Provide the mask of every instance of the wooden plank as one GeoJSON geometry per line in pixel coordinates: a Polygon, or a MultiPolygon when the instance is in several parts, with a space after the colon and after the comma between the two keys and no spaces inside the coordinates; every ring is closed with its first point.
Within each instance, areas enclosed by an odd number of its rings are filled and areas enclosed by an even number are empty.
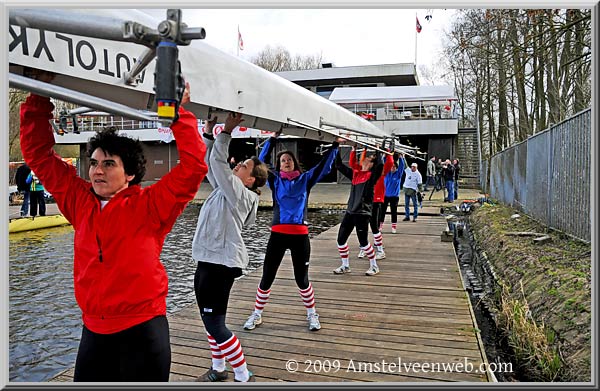
{"type": "MultiPolygon", "coordinates": [[[[476,333],[467,295],[462,285],[460,273],[452,243],[441,242],[439,234],[448,225],[440,216],[421,216],[418,223],[398,223],[398,234],[383,233],[387,258],[379,261],[381,273],[375,276],[365,276],[369,261],[355,257],[359,246],[355,237],[350,237],[352,274],[336,275],[331,272],[340,264],[336,242],[339,225],[312,239],[310,278],[315,291],[316,306],[323,328],[317,332],[310,332],[307,327],[306,313],[299,295],[289,254],[284,257],[263,315],[263,324],[252,331],[243,330],[243,324],[253,310],[256,291],[261,275],[261,268],[236,281],[231,293],[227,317],[228,327],[240,338],[249,367],[255,374],[257,381],[270,382],[424,382],[487,381],[486,374],[475,371],[420,371],[406,364],[458,365],[467,362],[477,367],[485,361],[476,333]],[[339,363],[340,370],[306,372],[309,361],[339,363]],[[405,363],[404,371],[374,371],[368,366],[399,361],[405,363]],[[296,360],[300,367],[298,371],[288,371],[285,365],[288,360],[296,360]],[[363,363],[365,370],[352,370],[352,363],[363,363]]],[[[171,382],[191,382],[211,366],[210,351],[197,306],[192,304],[169,316],[172,351],[171,382]]],[[[63,381],[69,377],[69,373],[62,373],[55,381],[63,381]]]]}
{"type": "MultiPolygon", "coordinates": [[[[244,341],[249,340],[262,341],[271,337],[270,343],[278,344],[287,342],[290,333],[297,333],[302,346],[306,347],[314,341],[318,344],[323,343],[323,337],[327,337],[326,342],[338,345],[342,348],[353,349],[357,347],[362,347],[363,340],[372,340],[374,346],[385,342],[386,348],[398,352],[426,354],[433,356],[469,357],[476,360],[480,352],[471,344],[454,342],[445,347],[438,344],[434,346],[419,343],[415,339],[394,337],[381,334],[372,330],[368,332],[350,330],[331,329],[327,332],[305,332],[306,325],[301,323],[297,324],[271,323],[262,325],[251,331],[242,330],[238,327],[234,328],[237,335],[245,334],[244,341]]],[[[197,324],[191,324],[179,322],[171,322],[171,329],[183,333],[177,335],[192,335],[203,330],[202,324],[199,320],[197,324]]]]}
{"type": "MultiPolygon", "coordinates": [[[[449,376],[445,373],[424,374],[413,371],[405,371],[405,373],[382,373],[353,371],[352,367],[358,369],[358,362],[382,362],[381,356],[373,356],[363,355],[339,359],[339,371],[334,369],[329,372],[316,373],[307,371],[308,366],[308,360],[299,362],[301,371],[289,373],[285,368],[285,364],[290,358],[290,350],[300,350],[297,346],[292,345],[284,346],[285,352],[258,347],[254,347],[249,344],[244,346],[244,353],[249,363],[249,368],[256,373],[267,373],[268,378],[273,380],[313,382],[333,381],[337,382],[348,381],[384,381],[388,382],[411,381],[429,381],[433,380],[440,381],[480,381],[480,376],[468,374],[454,374],[449,376]],[[355,364],[350,364],[351,359],[355,364]]],[[[189,376],[197,376],[205,371],[206,367],[210,366],[210,362],[207,349],[191,347],[184,341],[177,340],[173,345],[173,362],[179,364],[188,364],[192,362],[191,366],[180,368],[181,372],[189,376]]],[[[308,356],[314,360],[324,360],[335,361],[336,359],[329,359],[324,356],[308,356]]],[[[392,362],[393,358],[389,357],[386,362],[392,362]]],[[[323,347],[323,353],[329,350],[323,347]]],[[[302,357],[307,357],[305,353],[302,357]]]]}
{"type": "MultiPolygon", "coordinates": [[[[450,341],[472,341],[473,335],[473,327],[459,327],[454,329],[429,327],[426,334],[421,327],[413,327],[409,325],[402,325],[402,327],[397,329],[390,329],[387,323],[374,321],[366,322],[359,317],[343,319],[329,318],[331,319],[323,319],[323,315],[320,317],[329,324],[332,329],[339,330],[350,328],[357,330],[367,331],[371,329],[382,330],[387,335],[396,335],[427,339],[433,342],[440,339],[450,341]]],[[[299,311],[293,314],[268,311],[265,315],[265,324],[273,323],[277,324],[291,322],[299,327],[299,331],[305,328],[305,315],[299,311]]],[[[241,326],[251,312],[247,310],[240,313],[239,310],[232,309],[228,314],[228,324],[234,332],[241,331],[241,326]]],[[[199,317],[197,313],[192,316],[199,317]]]]}

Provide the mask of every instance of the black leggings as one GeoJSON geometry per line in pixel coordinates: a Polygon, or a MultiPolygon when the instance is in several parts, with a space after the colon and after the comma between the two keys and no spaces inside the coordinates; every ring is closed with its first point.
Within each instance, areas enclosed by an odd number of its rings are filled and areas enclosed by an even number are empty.
{"type": "Polygon", "coordinates": [[[361,248],[365,247],[369,244],[368,237],[368,231],[370,216],[368,215],[362,215],[346,213],[341,223],[338,234],[337,241],[338,246],[345,245],[353,229],[356,228],[356,234],[361,248]]]}
{"type": "Polygon", "coordinates": [[[220,265],[206,262],[198,262],[194,280],[194,288],[198,306],[200,311],[201,317],[207,332],[215,339],[217,343],[224,343],[232,336],[232,332],[225,326],[226,315],[230,292],[235,279],[243,274],[241,268],[231,268],[224,265],[220,265]]]}
{"type": "MultiPolygon", "coordinates": [[[[387,213],[388,204],[390,205],[391,215],[391,222],[393,223],[397,223],[397,209],[399,201],[399,197],[388,197],[386,196],[384,200],[383,214],[381,215],[385,216],[386,211],[387,213]]],[[[382,223],[383,221],[385,219],[382,219],[382,223]]]]}
{"type": "Polygon", "coordinates": [[[270,289],[274,281],[279,267],[287,249],[290,249],[294,273],[295,280],[298,287],[303,290],[307,289],[309,285],[308,268],[309,270],[310,254],[311,248],[308,234],[287,234],[275,232],[271,232],[267,247],[264,261],[262,277],[259,286],[260,290],[266,290],[270,289]]]}
{"type": "Polygon", "coordinates": [[[113,334],[102,334],[94,333],[84,326],[75,365],[74,382],[169,382],[171,356],[168,322],[166,316],[157,316],[143,323],[113,334]]]}
{"type": "Polygon", "coordinates": [[[34,217],[37,216],[38,208],[39,204],[39,208],[40,216],[46,216],[46,208],[44,196],[44,191],[30,191],[30,216],[34,217]]]}
{"type": "Polygon", "coordinates": [[[382,222],[381,215],[383,215],[383,203],[381,202],[373,202],[373,205],[371,217],[369,221],[372,233],[375,234],[379,233],[379,226],[381,220],[382,222]]]}

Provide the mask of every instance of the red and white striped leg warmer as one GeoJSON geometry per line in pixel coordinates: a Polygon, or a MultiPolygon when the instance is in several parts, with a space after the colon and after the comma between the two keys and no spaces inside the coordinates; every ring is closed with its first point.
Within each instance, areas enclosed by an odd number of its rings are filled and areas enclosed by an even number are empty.
{"type": "Polygon", "coordinates": [[[375,246],[378,248],[382,246],[383,244],[382,234],[383,233],[379,232],[373,235],[374,241],[375,246]]]}
{"type": "Polygon", "coordinates": [[[265,291],[260,289],[260,287],[257,287],[255,306],[254,312],[258,314],[262,314],[262,312],[267,302],[271,292],[271,288],[265,291]]]}
{"type": "Polygon", "coordinates": [[[233,368],[236,380],[243,382],[247,381],[249,377],[248,371],[245,359],[241,345],[234,333],[232,337],[225,342],[218,345],[222,353],[233,368]]]}
{"type": "Polygon", "coordinates": [[[315,306],[314,293],[312,285],[310,282],[308,288],[304,289],[305,290],[299,289],[299,292],[302,298],[305,307],[307,311],[307,315],[315,312],[315,306]]]}
{"type": "Polygon", "coordinates": [[[349,248],[347,244],[347,243],[342,245],[338,244],[338,249],[341,259],[343,266],[349,266],[349,248]]]}
{"type": "Polygon", "coordinates": [[[395,230],[397,229],[397,223],[392,223],[392,229],[395,230]]]}
{"type": "Polygon", "coordinates": [[[226,369],[225,360],[225,356],[221,351],[217,343],[211,335],[207,332],[207,338],[210,346],[212,358],[212,368],[216,371],[222,372],[226,369]]]}
{"type": "Polygon", "coordinates": [[[375,251],[372,245],[370,243],[366,246],[361,248],[365,253],[370,261],[374,261],[375,259],[375,251]]]}

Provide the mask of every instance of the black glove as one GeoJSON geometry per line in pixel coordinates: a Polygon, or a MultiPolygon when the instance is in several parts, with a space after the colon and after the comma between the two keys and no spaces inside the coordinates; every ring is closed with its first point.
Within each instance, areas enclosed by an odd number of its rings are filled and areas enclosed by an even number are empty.
{"type": "Polygon", "coordinates": [[[181,64],[179,60],[177,62],[178,69],[177,78],[177,86],[176,90],[177,96],[177,101],[175,109],[175,116],[173,122],[176,122],[179,118],[179,107],[181,106],[181,102],[185,91],[185,80],[182,74],[181,69],[181,64]]]}

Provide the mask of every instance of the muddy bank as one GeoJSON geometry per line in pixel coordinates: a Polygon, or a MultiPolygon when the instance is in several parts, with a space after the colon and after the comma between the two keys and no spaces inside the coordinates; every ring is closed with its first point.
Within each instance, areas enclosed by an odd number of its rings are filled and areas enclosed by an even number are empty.
{"type": "Polygon", "coordinates": [[[535,221],[507,206],[486,204],[473,212],[469,219],[477,250],[487,258],[492,266],[496,282],[496,290],[492,301],[499,330],[506,338],[514,354],[513,360],[527,381],[591,381],[591,246],[555,231],[550,231],[535,221]],[[538,236],[520,236],[515,233],[538,232],[549,236],[550,240],[540,244],[534,244],[533,239],[538,236]],[[512,217],[518,213],[520,217],[512,217]]]}

